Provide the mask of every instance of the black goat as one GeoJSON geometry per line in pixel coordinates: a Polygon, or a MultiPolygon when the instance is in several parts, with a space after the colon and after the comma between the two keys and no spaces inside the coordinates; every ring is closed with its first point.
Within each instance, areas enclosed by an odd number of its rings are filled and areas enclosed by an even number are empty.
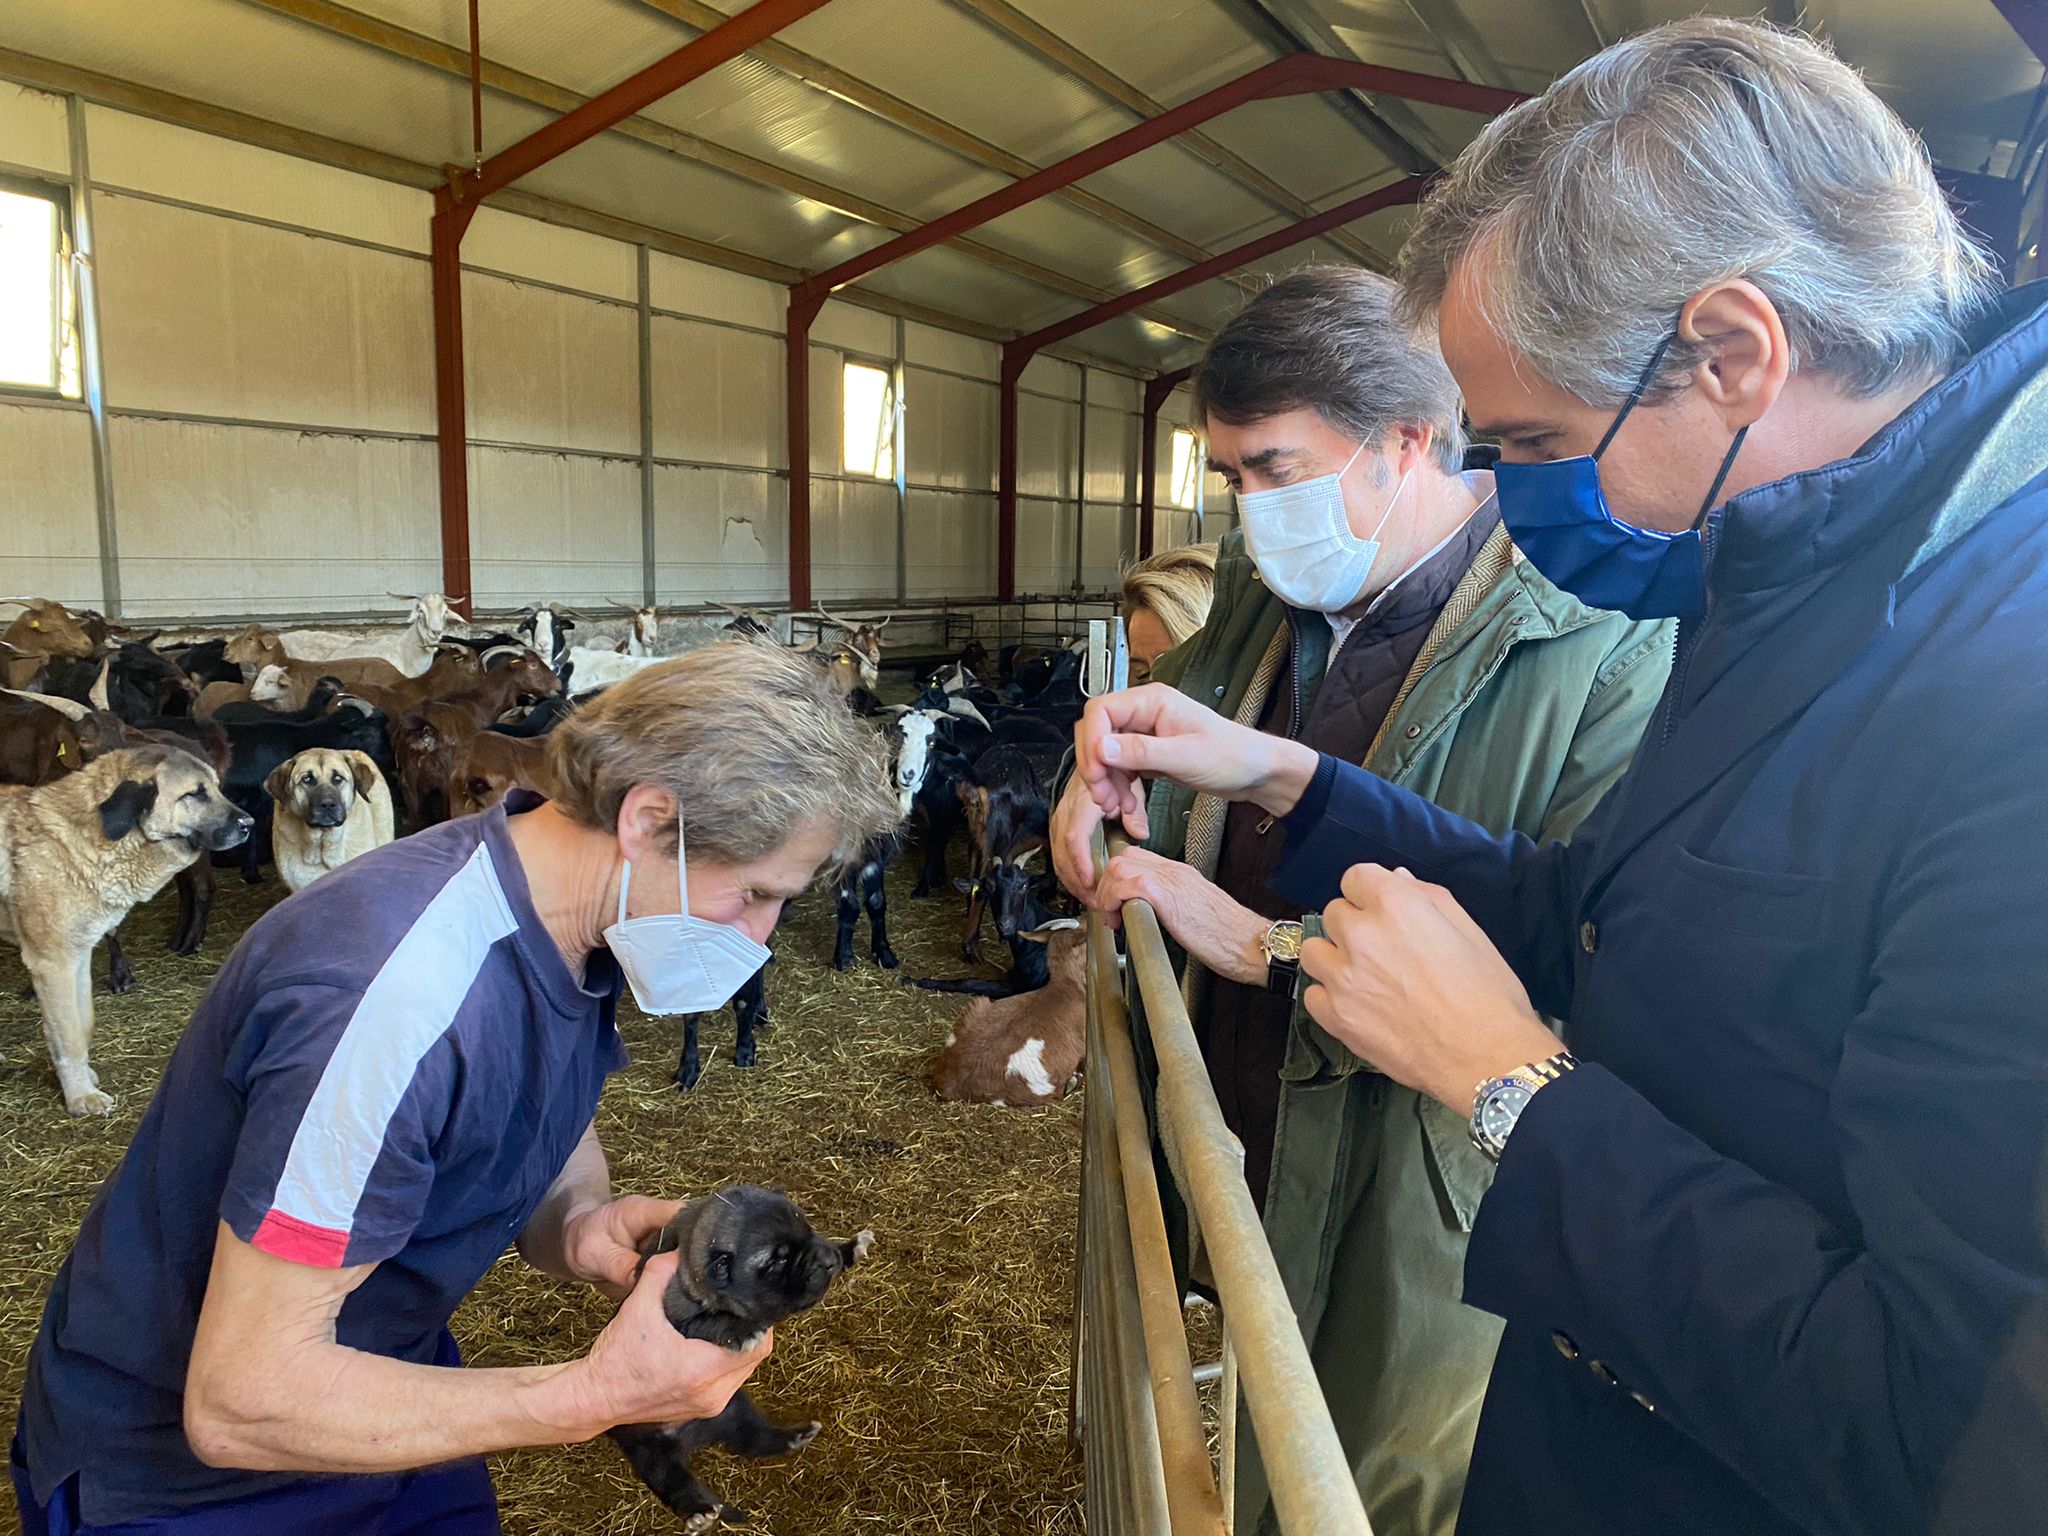
{"type": "Polygon", "coordinates": [[[1040,850],[1034,849],[1015,859],[998,859],[981,880],[955,880],[956,888],[968,894],[971,900],[985,898],[999,935],[1009,947],[1013,962],[1003,978],[995,981],[979,978],[914,980],[916,987],[999,999],[1046,986],[1050,970],[1046,944],[1019,941],[1019,934],[1038,931],[1060,914],[1045,904],[1030,866],[1040,850]]]}
{"type": "Polygon", "coordinates": [[[226,659],[224,653],[227,643],[226,639],[215,639],[180,648],[173,648],[163,653],[171,660],[200,688],[214,682],[242,683],[243,675],[240,665],[226,659]]]}
{"type": "MultiPolygon", "coordinates": [[[[765,963],[729,1001],[736,1021],[735,1068],[752,1068],[756,1059],[756,1032],[770,1025],[764,992],[767,968],[765,963]]],[[[701,1076],[697,1027],[706,1014],[692,1014],[685,1017],[684,1041],[675,1078],[677,1085],[684,1090],[692,1089],[701,1076]]]]}
{"type": "MultiPolygon", "coordinates": [[[[854,965],[852,934],[861,911],[865,908],[871,925],[871,952],[878,965],[893,970],[900,965],[887,936],[885,872],[901,849],[906,829],[900,821],[897,827],[869,841],[842,870],[837,885],[837,925],[833,962],[835,969],[848,970],[854,965]]],[[[907,711],[892,717],[884,728],[892,771],[891,786],[906,818],[928,773],[934,726],[928,715],[907,711]]]]}
{"type": "Polygon", "coordinates": [[[569,716],[574,710],[574,703],[564,694],[539,700],[517,721],[495,723],[489,727],[492,732],[517,738],[531,738],[545,735],[569,716]]]}
{"type": "Polygon", "coordinates": [[[196,692],[189,677],[168,657],[152,649],[151,637],[125,643],[102,659],[52,659],[47,664],[41,686],[34,690],[93,705],[93,693],[104,673],[107,708],[129,723],[149,717],[188,715],[196,692]]]}

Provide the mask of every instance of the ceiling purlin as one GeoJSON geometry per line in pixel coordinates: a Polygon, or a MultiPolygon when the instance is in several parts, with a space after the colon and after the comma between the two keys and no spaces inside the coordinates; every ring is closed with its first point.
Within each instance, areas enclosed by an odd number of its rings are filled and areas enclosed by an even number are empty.
{"type": "MultiPolygon", "coordinates": [[[[1063,68],[1100,93],[1142,117],[1154,117],[1168,109],[1163,104],[1070,45],[1005,0],[952,0],[953,4],[977,16],[1019,44],[1063,68]]],[[[1313,216],[1315,208],[1208,135],[1198,131],[1183,134],[1175,141],[1205,160],[1276,209],[1296,218],[1313,216]]],[[[1354,259],[1383,268],[1387,258],[1349,233],[1338,236],[1336,243],[1354,259]]]]}
{"type": "MultiPolygon", "coordinates": [[[[848,191],[656,121],[636,115],[608,131],[709,166],[742,179],[818,203],[860,221],[900,232],[920,226],[921,220],[848,191]]],[[[390,56],[402,58],[467,82],[470,74],[467,51],[325,0],[242,0],[248,4],[298,20],[390,56]]],[[[985,264],[1069,296],[1101,302],[1113,293],[981,242],[961,237],[947,243],[985,264]]],[[[578,93],[486,58],[482,63],[482,82],[489,89],[556,112],[569,112],[588,99],[578,93]]],[[[1143,317],[1176,332],[1203,341],[1210,332],[1155,306],[1143,317]]]]}
{"type": "MultiPolygon", "coordinates": [[[[809,86],[887,122],[931,144],[1009,176],[1021,178],[1040,168],[963,128],[776,38],[753,48],[754,57],[809,86]]],[[[1056,194],[1063,200],[1158,247],[1197,263],[1211,255],[1204,247],[1084,189],[1072,186],[1056,194]]],[[[725,13],[703,0],[636,0],[694,29],[707,30],[726,19],[725,13]]]]}

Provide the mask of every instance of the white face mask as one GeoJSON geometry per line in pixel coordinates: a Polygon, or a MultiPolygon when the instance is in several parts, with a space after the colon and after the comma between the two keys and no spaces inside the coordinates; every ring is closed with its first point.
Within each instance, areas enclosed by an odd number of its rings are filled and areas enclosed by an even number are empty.
{"type": "Polygon", "coordinates": [[[619,891],[617,921],[604,930],[604,937],[644,1014],[669,1015],[710,1012],[721,1008],[771,957],[771,951],[734,926],[693,916],[689,913],[681,817],[678,821],[678,882],[682,905],[680,912],[628,919],[625,914],[632,867],[626,862],[619,891]]]}
{"type": "Polygon", "coordinates": [[[1341,471],[1276,488],[1238,494],[1237,503],[1246,543],[1265,584],[1291,606],[1329,613],[1339,612],[1355,602],[1367,584],[1379,551],[1378,535],[1410,479],[1405,473],[1371,538],[1362,540],[1352,531],[1346,512],[1342,481],[1365,449],[1361,443],[1341,471]]]}

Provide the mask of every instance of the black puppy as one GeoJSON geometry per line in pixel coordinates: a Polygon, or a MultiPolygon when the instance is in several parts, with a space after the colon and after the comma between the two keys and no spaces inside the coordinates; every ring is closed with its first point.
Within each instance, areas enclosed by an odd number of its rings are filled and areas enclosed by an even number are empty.
{"type": "MultiPolygon", "coordinates": [[[[679,1265],[663,1296],[664,1313],[680,1333],[738,1351],[751,1348],[768,1328],[817,1304],[833,1279],[865,1257],[874,1235],[865,1230],[849,1241],[836,1241],[817,1235],[794,1203],[784,1194],[755,1186],[735,1186],[685,1205],[654,1238],[646,1256],[676,1250],[679,1265]]],[[[785,1454],[807,1445],[822,1427],[815,1421],[784,1427],[769,1422],[742,1389],[715,1418],[675,1423],[621,1425],[609,1431],[643,1482],[683,1521],[686,1533],[706,1532],[725,1515],[738,1522],[746,1516],[720,1501],[691,1471],[691,1456],[706,1445],[721,1444],[751,1458],[785,1454]]]]}

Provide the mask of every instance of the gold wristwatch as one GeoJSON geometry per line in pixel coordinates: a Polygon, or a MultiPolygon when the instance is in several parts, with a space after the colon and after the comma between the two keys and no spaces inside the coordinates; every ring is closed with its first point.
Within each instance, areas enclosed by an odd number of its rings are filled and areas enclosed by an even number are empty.
{"type": "Polygon", "coordinates": [[[1267,960],[1267,991],[1272,995],[1292,996],[1299,973],[1299,960],[1303,937],[1303,926],[1299,921],[1281,920],[1271,924],[1260,938],[1259,945],[1267,960]]]}

